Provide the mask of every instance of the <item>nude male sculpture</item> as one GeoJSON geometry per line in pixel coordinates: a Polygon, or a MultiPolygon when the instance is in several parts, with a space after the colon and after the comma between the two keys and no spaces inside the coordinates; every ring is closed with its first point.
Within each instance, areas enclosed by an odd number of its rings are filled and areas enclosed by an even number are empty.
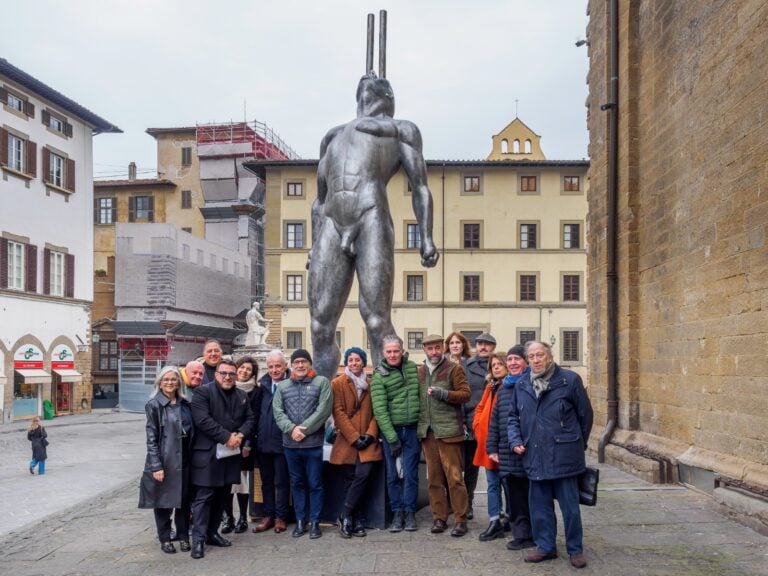
{"type": "MultiPolygon", "coordinates": [[[[393,90],[385,77],[384,42],[379,47],[379,78],[372,69],[373,50],[372,39],[373,15],[369,15],[367,73],[360,80],[357,91],[357,118],[346,124],[332,128],[321,141],[317,178],[318,190],[312,209],[313,244],[308,265],[309,270],[308,295],[316,372],[329,378],[336,377],[340,355],[335,336],[337,324],[346,302],[356,273],[358,278],[360,311],[367,328],[374,364],[380,362],[382,337],[396,333],[391,321],[394,275],[394,229],[386,195],[386,185],[402,166],[409,180],[413,207],[418,223],[421,240],[421,264],[426,267],[434,267],[439,256],[432,237],[432,197],[428,187],[426,166],[422,153],[421,134],[414,123],[393,118],[395,106],[393,90]]],[[[386,37],[386,15],[382,10],[380,39],[386,37]]]]}

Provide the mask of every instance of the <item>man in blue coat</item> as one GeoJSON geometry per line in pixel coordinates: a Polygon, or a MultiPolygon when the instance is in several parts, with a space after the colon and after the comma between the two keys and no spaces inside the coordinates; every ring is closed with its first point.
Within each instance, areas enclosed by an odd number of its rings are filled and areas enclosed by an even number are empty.
{"type": "Polygon", "coordinates": [[[557,558],[556,539],[557,527],[553,500],[558,499],[564,522],[566,544],[571,566],[583,569],[587,564],[582,545],[583,534],[579,504],[578,476],[586,469],[585,452],[593,421],[593,410],[580,376],[574,372],[560,367],[554,362],[550,346],[546,343],[531,341],[525,347],[532,372],[517,383],[509,417],[508,428],[509,444],[515,453],[523,456],[523,465],[530,481],[529,498],[533,536],[537,547],[525,556],[525,562],[540,562],[557,558]]]}

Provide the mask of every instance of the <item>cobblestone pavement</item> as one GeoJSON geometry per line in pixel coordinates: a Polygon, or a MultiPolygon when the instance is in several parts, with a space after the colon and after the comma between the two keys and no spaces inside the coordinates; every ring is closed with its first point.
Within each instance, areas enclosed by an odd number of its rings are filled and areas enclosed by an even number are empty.
{"type": "MultiPolygon", "coordinates": [[[[488,523],[480,494],[476,500],[476,520],[470,522],[470,533],[463,538],[429,534],[431,520],[428,508],[419,511],[420,530],[410,534],[371,530],[367,538],[341,539],[334,527],[326,527],[321,540],[293,539],[289,532],[233,535],[234,547],[227,549],[207,547],[204,560],[192,560],[188,554],[163,555],[157,543],[151,511],[137,509],[137,483],[144,456],[143,415],[92,416],[50,422],[51,446],[50,474],[43,478],[30,476],[26,468],[29,448],[6,426],[0,426],[2,490],[0,525],[0,573],[16,576],[97,576],[204,575],[227,576],[271,573],[285,575],[342,575],[373,574],[406,576],[479,575],[553,575],[577,573],[569,564],[561,536],[559,543],[560,558],[537,565],[524,564],[521,552],[508,552],[502,539],[481,544],[476,537],[488,523]],[[26,519],[10,526],[6,516],[26,519]]],[[[583,508],[585,545],[589,565],[583,573],[603,575],[698,575],[715,576],[768,575],[768,538],[721,516],[709,497],[681,487],[650,485],[607,466],[601,466],[601,489],[597,508],[583,508]]]]}

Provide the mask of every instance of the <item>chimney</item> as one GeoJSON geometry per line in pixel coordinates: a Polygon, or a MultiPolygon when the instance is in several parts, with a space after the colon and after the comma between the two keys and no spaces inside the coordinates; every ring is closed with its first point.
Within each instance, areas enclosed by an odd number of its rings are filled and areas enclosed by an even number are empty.
{"type": "Polygon", "coordinates": [[[128,179],[131,180],[135,180],[136,178],[136,174],[137,170],[135,162],[131,162],[129,163],[128,172],[128,179]]]}

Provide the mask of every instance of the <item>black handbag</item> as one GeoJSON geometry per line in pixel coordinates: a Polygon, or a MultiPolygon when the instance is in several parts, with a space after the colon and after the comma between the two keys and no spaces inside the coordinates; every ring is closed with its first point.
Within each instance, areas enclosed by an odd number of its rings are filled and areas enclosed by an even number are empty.
{"type": "Polygon", "coordinates": [[[332,425],[327,427],[325,433],[324,438],[324,442],[328,444],[334,444],[337,436],[337,429],[332,425]]]}
{"type": "Polygon", "coordinates": [[[586,467],[585,471],[578,476],[579,500],[580,504],[587,506],[595,506],[597,501],[597,491],[598,487],[600,470],[596,468],[586,467]]]}

